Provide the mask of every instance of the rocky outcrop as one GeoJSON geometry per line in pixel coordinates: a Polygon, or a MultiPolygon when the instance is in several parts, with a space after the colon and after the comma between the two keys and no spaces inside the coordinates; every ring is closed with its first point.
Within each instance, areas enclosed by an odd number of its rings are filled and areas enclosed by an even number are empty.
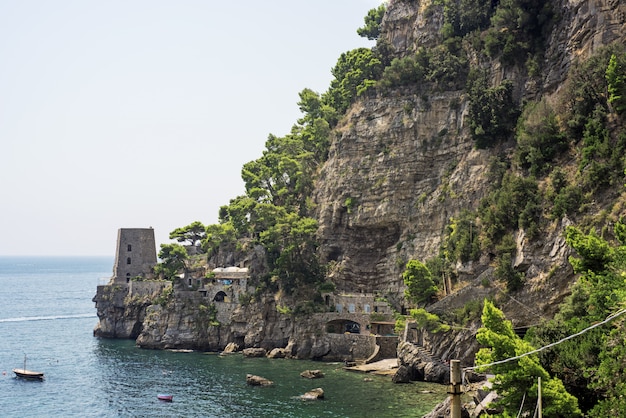
{"type": "Polygon", "coordinates": [[[250,358],[259,357],[264,357],[267,355],[267,351],[263,348],[248,348],[243,350],[243,353],[244,357],[252,357],[250,358]]]}
{"type": "Polygon", "coordinates": [[[407,375],[410,380],[431,382],[443,384],[449,384],[450,380],[450,367],[442,360],[434,356],[422,347],[409,343],[403,342],[398,345],[398,360],[400,365],[399,370],[395,373],[400,373],[399,377],[395,380],[405,380],[407,375]]]}
{"type": "Polygon", "coordinates": [[[99,320],[93,332],[94,336],[109,338],[133,339],[138,337],[143,329],[144,322],[148,308],[167,286],[171,286],[170,282],[156,281],[147,281],[145,282],[131,282],[127,284],[114,284],[98,286],[96,294],[92,300],[96,306],[99,320]]]}
{"type": "Polygon", "coordinates": [[[236,343],[232,342],[230,344],[229,342],[221,353],[223,355],[235,353],[235,352],[239,351],[239,347],[236,343]]]}
{"type": "Polygon", "coordinates": [[[461,92],[444,92],[430,98],[428,104],[422,102],[417,91],[402,91],[399,95],[370,97],[355,104],[338,130],[339,138],[332,144],[329,158],[320,177],[316,197],[319,213],[319,236],[326,259],[337,262],[331,276],[339,289],[354,292],[383,290],[400,296],[403,290],[401,271],[403,264],[398,262],[418,255],[422,259],[434,256],[438,250],[444,229],[450,217],[464,208],[474,208],[486,191],[487,154],[473,149],[473,143],[464,132],[465,105],[459,106],[461,92]]]}
{"type": "Polygon", "coordinates": [[[251,386],[270,386],[274,384],[274,382],[270,380],[260,376],[249,374],[247,374],[246,379],[246,383],[251,386]]]}
{"type": "Polygon", "coordinates": [[[301,399],[306,400],[314,400],[323,399],[324,397],[324,390],[321,388],[316,388],[311,390],[300,396],[301,399]]]}
{"type": "Polygon", "coordinates": [[[306,370],[302,372],[299,375],[305,378],[312,379],[322,378],[326,375],[320,370],[306,370]]]}
{"type": "MultiPolygon", "coordinates": [[[[487,175],[490,162],[496,154],[511,152],[505,147],[480,151],[475,149],[467,127],[468,97],[462,91],[434,89],[426,83],[412,88],[400,88],[363,95],[351,108],[338,128],[327,160],[318,179],[315,195],[317,206],[321,247],[326,259],[335,263],[331,276],[339,289],[353,292],[384,291],[399,312],[404,306],[401,273],[406,261],[413,259],[425,260],[434,256],[439,250],[448,220],[466,209],[475,209],[492,185],[487,175]]],[[[553,5],[557,18],[548,35],[543,74],[532,81],[525,75],[496,61],[470,59],[474,65],[479,65],[492,75],[494,86],[506,78],[515,82],[516,100],[551,98],[564,82],[571,63],[587,57],[609,42],[626,42],[625,20],[626,3],[615,0],[556,0],[553,5]]],[[[519,325],[536,323],[538,319],[553,314],[555,303],[562,299],[574,277],[564,252],[551,252],[562,238],[565,224],[557,222],[547,235],[530,243],[521,230],[518,234],[518,268],[524,271],[529,284],[516,302],[505,302],[504,310],[508,317],[515,317],[519,325]],[[531,313],[520,305],[532,305],[531,313]]],[[[444,8],[429,1],[390,1],[382,24],[380,41],[390,46],[394,56],[402,57],[439,42],[444,8]]],[[[459,266],[461,278],[473,279],[492,262],[488,256],[470,268],[459,266]]]]}

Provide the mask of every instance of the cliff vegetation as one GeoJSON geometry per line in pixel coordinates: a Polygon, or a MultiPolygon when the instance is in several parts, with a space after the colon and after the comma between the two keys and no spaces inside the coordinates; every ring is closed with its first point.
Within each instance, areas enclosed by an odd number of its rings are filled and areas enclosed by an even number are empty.
{"type": "MultiPolygon", "coordinates": [[[[329,300],[365,294],[391,308],[386,320],[419,321],[431,329],[421,343],[441,359],[462,358],[466,366],[489,363],[553,343],[623,310],[625,305],[626,253],[626,5],[616,0],[499,0],[392,0],[369,12],[357,34],[376,41],[376,46],[343,52],[332,70],[333,79],[325,93],[303,88],[297,104],[302,114],[285,137],[269,134],[262,155],[241,168],[246,191],[220,208],[218,224],[191,223],[170,233],[180,243],[162,245],[155,273],[188,292],[187,278],[212,281],[212,269],[235,266],[248,269],[247,287],[235,300],[236,307],[225,316],[200,299],[192,309],[202,318],[205,342],[193,347],[214,348],[234,341],[243,346],[288,347],[299,357],[322,358],[333,350],[313,316],[338,312],[329,300]],[[450,347],[451,341],[471,341],[460,347],[450,347]],[[487,323],[496,315],[499,328],[487,323]]],[[[621,315],[612,321],[532,357],[494,370],[501,393],[500,413],[516,415],[522,394],[536,391],[536,377],[544,377],[548,389],[566,394],[549,398],[544,416],[618,416],[626,413],[624,366],[626,334],[621,315]]],[[[176,301],[163,296],[148,314],[144,329],[176,301]]],[[[153,336],[167,333],[153,323],[153,336]]]]}

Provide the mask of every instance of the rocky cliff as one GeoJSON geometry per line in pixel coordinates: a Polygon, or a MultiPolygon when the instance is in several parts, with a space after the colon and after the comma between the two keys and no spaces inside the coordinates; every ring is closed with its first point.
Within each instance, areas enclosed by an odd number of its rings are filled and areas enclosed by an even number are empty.
{"type": "MultiPolygon", "coordinates": [[[[403,287],[401,274],[408,259],[424,260],[438,253],[448,220],[464,209],[474,209],[492,186],[488,175],[491,158],[507,149],[476,150],[467,125],[468,98],[464,91],[428,91],[428,86],[416,86],[364,97],[353,106],[337,131],[337,139],[332,143],[330,155],[319,179],[316,196],[319,210],[320,234],[327,259],[338,262],[332,276],[341,289],[352,291],[382,290],[400,300],[403,287]]],[[[626,4],[618,1],[560,1],[553,4],[558,17],[549,35],[541,75],[532,79],[513,68],[504,67],[498,61],[484,61],[479,64],[488,70],[495,85],[505,78],[514,80],[517,101],[544,98],[553,100],[566,80],[568,70],[574,61],[588,58],[600,47],[625,40],[626,4]]],[[[518,265],[523,264],[532,289],[533,309],[540,313],[556,300],[572,279],[562,233],[568,221],[564,220],[555,225],[548,235],[533,242],[524,239],[524,231],[518,231],[518,265]],[[545,283],[545,276],[553,265],[564,268],[553,282],[545,283]]],[[[442,8],[433,8],[430,1],[391,1],[382,23],[382,38],[393,46],[396,56],[403,56],[439,42],[443,15],[442,8]]],[[[486,268],[491,260],[485,257],[480,265],[460,266],[473,279],[486,268]]]]}
{"type": "MultiPolygon", "coordinates": [[[[470,100],[463,86],[423,84],[368,91],[357,99],[335,130],[328,158],[320,169],[313,197],[323,260],[330,263],[329,280],[336,285],[337,293],[383,295],[397,312],[409,307],[404,297],[402,273],[408,259],[424,260],[438,255],[449,221],[464,210],[475,210],[494,185],[489,173],[494,156],[510,156],[515,146],[512,138],[487,149],[477,149],[468,122],[470,100]]],[[[239,304],[217,325],[204,315],[200,306],[209,306],[199,296],[177,292],[164,305],[126,298],[127,294],[105,295],[112,289],[99,291],[96,299],[100,320],[96,335],[136,338],[140,346],[155,348],[189,348],[223,350],[231,341],[242,347],[287,347],[290,355],[297,358],[350,359],[367,357],[375,349],[357,338],[342,340],[325,332],[330,318],[317,315],[294,315],[279,312],[283,299],[265,296],[255,303],[239,304]]],[[[442,315],[486,296],[500,297],[505,312],[519,328],[551,316],[575,278],[566,258],[571,254],[563,239],[564,228],[573,222],[567,216],[551,221],[540,236],[529,239],[524,228],[516,231],[514,267],[525,273],[526,283],[515,295],[508,294],[494,279],[491,254],[483,254],[479,261],[456,264],[457,287],[429,309],[442,315]]],[[[480,56],[466,44],[470,65],[486,71],[494,87],[506,79],[513,82],[513,96],[516,103],[542,99],[556,103],[574,62],[587,59],[605,45],[626,42],[626,4],[617,0],[556,0],[551,3],[555,19],[546,34],[539,73],[531,75],[519,66],[503,65],[500,61],[480,56]]],[[[392,57],[402,58],[423,48],[435,46],[442,41],[443,6],[427,1],[390,0],[382,22],[379,45],[388,45],[392,57]]],[[[446,338],[425,334],[419,340],[437,358],[463,357],[468,363],[476,348],[469,343],[455,351],[449,345],[468,340],[467,335],[449,334],[446,338]]],[[[236,264],[241,261],[223,253],[219,256],[236,264]]],[[[599,204],[589,210],[599,212],[605,207],[599,204]]],[[[563,159],[564,168],[573,162],[563,159]]]]}

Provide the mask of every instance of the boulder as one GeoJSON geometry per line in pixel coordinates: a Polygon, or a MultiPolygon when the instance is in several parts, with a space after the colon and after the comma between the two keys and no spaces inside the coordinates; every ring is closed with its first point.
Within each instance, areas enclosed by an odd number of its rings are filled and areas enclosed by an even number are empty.
{"type": "Polygon", "coordinates": [[[395,373],[392,377],[392,382],[395,383],[410,383],[411,377],[411,375],[409,369],[404,365],[400,365],[402,366],[399,366],[395,373]]]}
{"type": "Polygon", "coordinates": [[[301,399],[306,400],[314,400],[323,399],[324,397],[324,392],[322,388],[316,388],[311,390],[300,396],[301,399]]]}
{"type": "Polygon", "coordinates": [[[267,355],[268,358],[285,358],[287,355],[287,350],[284,348],[273,348],[267,355]]]}
{"type": "Polygon", "coordinates": [[[301,371],[300,376],[310,379],[321,378],[322,378],[326,375],[320,370],[306,370],[302,372],[301,371]]]}
{"type": "Polygon", "coordinates": [[[432,382],[445,384],[449,383],[450,370],[448,366],[444,364],[436,362],[430,362],[424,364],[423,372],[424,376],[424,381],[428,382],[432,382]]]}
{"type": "Polygon", "coordinates": [[[243,355],[246,357],[265,357],[267,353],[267,351],[263,348],[247,348],[243,350],[243,355]]]}
{"type": "Polygon", "coordinates": [[[227,345],[221,353],[222,354],[231,354],[236,352],[239,350],[239,346],[236,343],[232,342],[228,344],[227,345]]]}
{"type": "Polygon", "coordinates": [[[246,383],[251,386],[268,386],[273,385],[273,381],[270,380],[257,375],[247,374],[246,377],[246,383]]]}

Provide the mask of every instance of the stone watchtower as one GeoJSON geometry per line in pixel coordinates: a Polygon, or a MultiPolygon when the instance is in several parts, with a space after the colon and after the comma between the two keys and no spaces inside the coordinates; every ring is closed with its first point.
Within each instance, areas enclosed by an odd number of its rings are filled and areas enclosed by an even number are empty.
{"type": "Polygon", "coordinates": [[[118,231],[117,248],[112,281],[114,283],[128,283],[134,277],[140,276],[145,277],[150,275],[153,267],[157,262],[154,230],[151,228],[120,228],[118,231]]]}

